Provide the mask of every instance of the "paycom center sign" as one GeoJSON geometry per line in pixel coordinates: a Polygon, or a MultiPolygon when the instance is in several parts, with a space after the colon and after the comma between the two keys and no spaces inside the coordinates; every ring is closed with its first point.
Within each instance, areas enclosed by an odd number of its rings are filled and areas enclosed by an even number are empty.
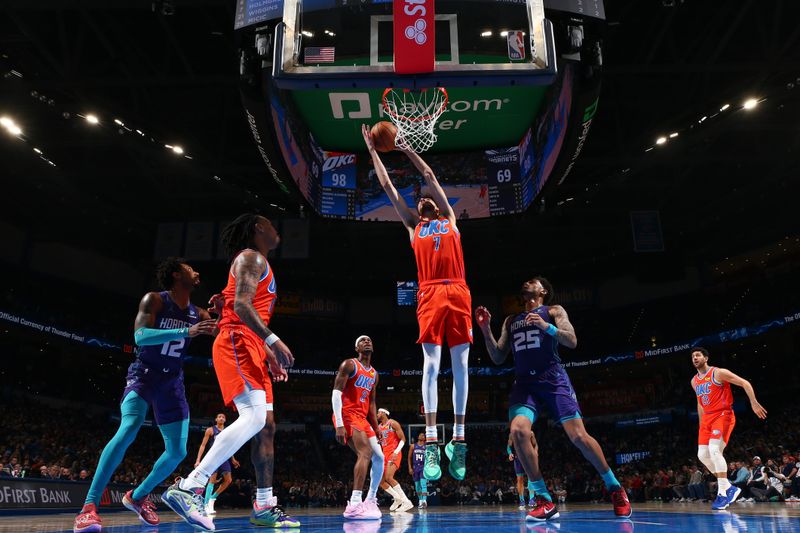
{"type": "MultiPolygon", "coordinates": [[[[540,109],[547,87],[534,86],[455,88],[448,90],[449,101],[435,128],[439,138],[432,151],[455,151],[497,146],[515,145],[533,123],[540,109]]],[[[371,124],[388,119],[384,112],[382,101],[383,89],[378,89],[293,91],[292,96],[299,112],[320,146],[329,150],[357,152],[363,151],[364,145],[360,129],[362,124],[371,124]]]]}

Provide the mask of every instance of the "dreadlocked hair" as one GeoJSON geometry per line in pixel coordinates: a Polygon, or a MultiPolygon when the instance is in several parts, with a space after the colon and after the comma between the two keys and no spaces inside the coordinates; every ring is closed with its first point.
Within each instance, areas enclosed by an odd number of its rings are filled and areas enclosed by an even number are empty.
{"type": "Polygon", "coordinates": [[[241,215],[234,220],[221,231],[221,243],[228,257],[232,258],[241,250],[252,247],[255,233],[255,224],[257,223],[259,215],[250,213],[241,215]]]}
{"type": "Polygon", "coordinates": [[[158,283],[162,290],[171,290],[175,281],[173,274],[182,270],[183,266],[186,262],[182,257],[168,257],[159,264],[156,270],[156,276],[158,283]]]}

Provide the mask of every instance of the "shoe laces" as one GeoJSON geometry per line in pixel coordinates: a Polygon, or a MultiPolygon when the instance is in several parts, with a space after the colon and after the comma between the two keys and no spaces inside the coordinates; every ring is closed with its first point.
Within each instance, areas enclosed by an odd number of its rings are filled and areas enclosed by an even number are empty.
{"type": "Polygon", "coordinates": [[[434,451],[427,451],[426,449],[426,466],[436,466],[436,452],[434,451]]]}
{"type": "Polygon", "coordinates": [[[156,508],[155,504],[148,498],[145,498],[145,499],[141,505],[142,511],[145,512],[155,512],[156,508]]]}
{"type": "Polygon", "coordinates": [[[203,495],[198,492],[193,492],[192,497],[192,501],[193,505],[197,507],[199,512],[204,515],[206,515],[205,502],[203,495]]]}
{"type": "Polygon", "coordinates": [[[615,505],[623,505],[625,502],[625,495],[624,490],[620,489],[622,490],[618,490],[611,493],[612,500],[615,505]]]}

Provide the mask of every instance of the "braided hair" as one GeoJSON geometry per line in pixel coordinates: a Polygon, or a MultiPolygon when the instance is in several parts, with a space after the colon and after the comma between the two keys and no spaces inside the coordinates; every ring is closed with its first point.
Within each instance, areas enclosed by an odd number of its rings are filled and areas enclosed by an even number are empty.
{"type": "Polygon", "coordinates": [[[252,213],[247,213],[239,216],[223,229],[221,233],[221,243],[228,257],[232,258],[241,250],[252,247],[255,234],[255,226],[258,221],[259,215],[252,213]]]}

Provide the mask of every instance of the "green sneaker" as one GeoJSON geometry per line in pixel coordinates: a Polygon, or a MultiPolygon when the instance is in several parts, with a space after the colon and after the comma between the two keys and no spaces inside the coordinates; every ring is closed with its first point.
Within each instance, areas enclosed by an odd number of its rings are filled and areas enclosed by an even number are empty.
{"type": "Polygon", "coordinates": [[[452,446],[451,454],[447,454],[450,459],[448,470],[451,476],[458,481],[465,479],[466,469],[466,457],[467,447],[466,443],[461,442],[455,443],[451,442],[448,446],[452,446]]]}
{"type": "Polygon", "coordinates": [[[424,476],[427,480],[432,481],[438,480],[441,476],[440,459],[440,451],[437,444],[428,444],[425,448],[425,461],[423,471],[424,476]]]}
{"type": "Polygon", "coordinates": [[[450,462],[451,461],[452,461],[454,450],[454,441],[451,440],[445,447],[445,454],[450,462]]]}

